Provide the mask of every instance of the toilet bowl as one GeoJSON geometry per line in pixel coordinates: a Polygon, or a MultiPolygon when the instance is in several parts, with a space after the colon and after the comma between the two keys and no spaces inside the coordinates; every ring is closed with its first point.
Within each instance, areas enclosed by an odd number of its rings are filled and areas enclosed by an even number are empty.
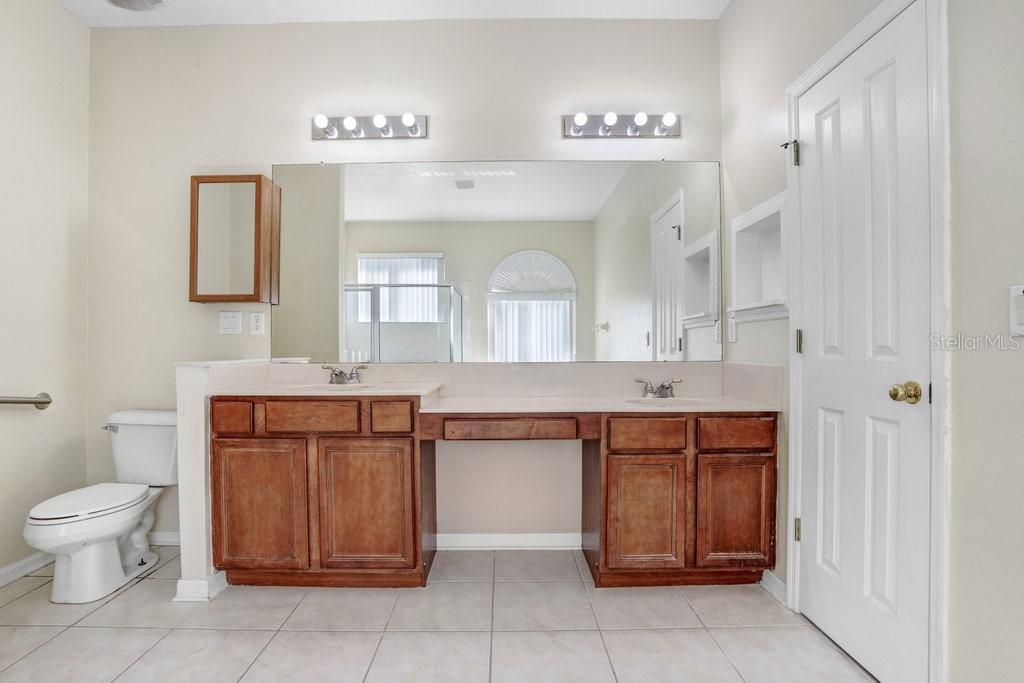
{"type": "Polygon", "coordinates": [[[166,486],[176,484],[176,420],[174,411],[118,411],[109,417],[105,426],[111,438],[117,483],[100,483],[60,494],[33,507],[26,520],[23,536],[31,546],[56,556],[50,601],[58,603],[83,603],[95,601],[111,593],[155,565],[159,556],[149,547],[148,534],[155,520],[154,505],[166,486]]]}
{"type": "Polygon", "coordinates": [[[95,601],[113,592],[135,577],[154,566],[159,557],[148,545],[148,533],[154,522],[154,505],[163,489],[133,484],[105,483],[82,488],[50,499],[32,509],[25,524],[24,537],[31,546],[55,555],[54,579],[51,592],[51,601],[59,603],[83,603],[95,601]]]}

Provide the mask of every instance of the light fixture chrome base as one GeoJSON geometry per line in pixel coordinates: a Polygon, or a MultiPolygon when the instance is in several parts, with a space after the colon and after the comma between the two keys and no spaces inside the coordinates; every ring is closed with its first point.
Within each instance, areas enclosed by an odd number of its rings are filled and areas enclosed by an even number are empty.
{"type": "Polygon", "coordinates": [[[578,126],[575,121],[576,114],[561,115],[562,135],[564,139],[656,138],[681,138],[681,126],[678,116],[671,126],[663,126],[662,121],[663,114],[648,114],[647,120],[642,126],[634,123],[634,114],[618,114],[616,122],[611,125],[605,125],[603,118],[605,114],[587,114],[587,121],[578,126]]]}
{"type": "Polygon", "coordinates": [[[374,124],[375,115],[363,116],[342,115],[327,117],[328,125],[324,127],[317,126],[315,119],[311,119],[311,139],[315,141],[329,140],[333,141],[381,139],[426,139],[428,135],[428,115],[415,115],[413,125],[405,125],[402,115],[385,115],[386,124],[380,128],[374,124]],[[349,127],[344,126],[347,119],[349,127]]]}

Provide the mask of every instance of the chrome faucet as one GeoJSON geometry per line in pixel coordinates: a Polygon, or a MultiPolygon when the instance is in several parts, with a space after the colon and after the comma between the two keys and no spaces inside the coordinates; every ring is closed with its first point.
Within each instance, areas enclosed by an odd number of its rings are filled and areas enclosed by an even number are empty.
{"type": "Polygon", "coordinates": [[[680,383],[684,380],[678,378],[666,380],[656,387],[648,380],[636,377],[635,381],[643,385],[643,398],[674,398],[674,384],[680,383]]]}
{"type": "Polygon", "coordinates": [[[331,370],[329,384],[356,384],[360,383],[360,376],[358,371],[362,369],[368,369],[365,364],[355,365],[347,374],[342,368],[323,364],[322,368],[331,370]]]}

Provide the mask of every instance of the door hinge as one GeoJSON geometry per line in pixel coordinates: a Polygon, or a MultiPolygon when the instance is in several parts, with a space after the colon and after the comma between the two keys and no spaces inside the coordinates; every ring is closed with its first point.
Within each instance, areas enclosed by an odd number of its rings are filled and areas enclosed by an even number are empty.
{"type": "Polygon", "coordinates": [[[928,385],[928,403],[931,404],[932,402],[932,385],[930,382],[928,385]]]}
{"type": "Polygon", "coordinates": [[[784,149],[788,149],[791,145],[793,149],[793,166],[800,166],[800,144],[798,140],[795,139],[782,144],[781,147],[784,149]]]}
{"type": "Polygon", "coordinates": [[[681,241],[681,225],[674,225],[676,226],[672,226],[672,229],[676,231],[677,237],[677,241],[681,241]]]}
{"type": "Polygon", "coordinates": [[[681,352],[683,351],[683,338],[679,336],[678,341],[678,351],[681,352]]]}
{"type": "Polygon", "coordinates": [[[795,329],[795,349],[796,353],[802,353],[803,347],[803,333],[802,329],[795,329]]]}
{"type": "Polygon", "coordinates": [[[801,541],[801,518],[795,518],[794,531],[794,540],[798,542],[801,541]]]}

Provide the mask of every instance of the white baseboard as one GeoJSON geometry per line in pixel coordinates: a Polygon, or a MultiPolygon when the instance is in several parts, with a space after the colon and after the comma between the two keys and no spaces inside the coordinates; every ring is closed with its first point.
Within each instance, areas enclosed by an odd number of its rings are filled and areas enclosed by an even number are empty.
{"type": "Polygon", "coordinates": [[[176,546],[180,545],[180,533],[176,531],[151,531],[149,534],[149,540],[151,545],[157,545],[176,546]]]}
{"type": "Polygon", "coordinates": [[[0,588],[41,568],[53,561],[53,556],[45,552],[39,551],[23,559],[2,567],[0,567],[0,588]]]}
{"type": "Polygon", "coordinates": [[[227,588],[228,585],[225,572],[218,571],[205,579],[179,579],[177,583],[176,594],[172,601],[181,602],[207,602],[227,588]]]}
{"type": "Polygon", "coordinates": [[[760,582],[761,586],[783,605],[786,605],[786,594],[787,590],[785,582],[780,579],[773,571],[764,571],[760,582]]]}
{"type": "Polygon", "coordinates": [[[486,534],[446,533],[437,535],[437,550],[471,550],[536,549],[558,549],[573,550],[581,548],[582,538],[580,533],[506,533],[486,534]]]}

